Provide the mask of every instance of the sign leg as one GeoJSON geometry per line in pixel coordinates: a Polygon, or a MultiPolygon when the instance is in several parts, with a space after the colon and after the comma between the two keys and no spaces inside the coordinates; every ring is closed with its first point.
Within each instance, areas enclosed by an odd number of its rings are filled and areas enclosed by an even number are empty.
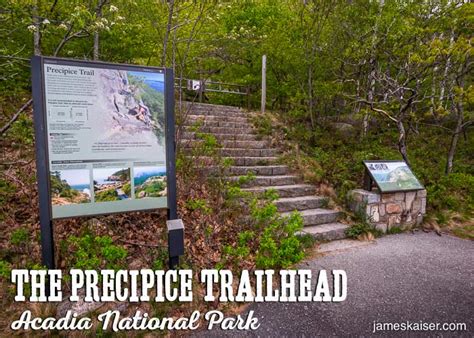
{"type": "Polygon", "coordinates": [[[43,220],[45,221],[40,221],[41,235],[42,260],[42,264],[48,268],[46,269],[55,269],[54,252],[53,226],[52,221],[50,220],[43,220]]]}

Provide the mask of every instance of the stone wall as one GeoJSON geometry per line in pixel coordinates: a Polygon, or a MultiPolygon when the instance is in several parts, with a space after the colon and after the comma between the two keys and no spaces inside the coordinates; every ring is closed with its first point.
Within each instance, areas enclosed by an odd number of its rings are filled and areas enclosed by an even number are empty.
{"type": "Polygon", "coordinates": [[[358,189],[348,192],[348,201],[351,211],[358,213],[362,213],[366,218],[368,222],[380,230],[385,232],[393,227],[410,228],[421,223],[426,212],[426,190],[403,192],[386,193],[382,194],[378,192],[371,192],[361,189],[358,189]]]}

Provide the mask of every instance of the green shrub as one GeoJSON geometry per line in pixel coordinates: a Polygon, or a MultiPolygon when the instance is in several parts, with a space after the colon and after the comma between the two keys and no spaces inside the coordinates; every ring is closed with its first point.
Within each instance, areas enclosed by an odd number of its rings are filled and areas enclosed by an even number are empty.
{"type": "Polygon", "coordinates": [[[346,229],[345,233],[346,233],[347,237],[355,239],[362,235],[371,233],[372,234],[376,237],[380,237],[383,233],[370,224],[366,222],[357,222],[346,229]]]}
{"type": "Polygon", "coordinates": [[[131,194],[131,184],[129,183],[125,183],[127,184],[124,184],[122,189],[126,195],[130,196],[131,194]]]}
{"type": "Polygon", "coordinates": [[[295,212],[288,217],[278,217],[268,224],[265,228],[261,237],[256,258],[256,262],[257,268],[267,269],[272,268],[286,268],[298,262],[305,257],[303,247],[295,233],[303,228],[303,219],[299,213],[295,212]]]}
{"type": "Polygon", "coordinates": [[[68,265],[80,269],[91,269],[96,270],[101,269],[112,269],[116,270],[124,267],[125,260],[128,254],[126,249],[122,247],[113,244],[113,240],[108,236],[94,236],[90,234],[87,234],[80,237],[72,236],[68,239],[66,248],[69,252],[67,256],[70,260],[68,265]]]}
{"type": "Polygon", "coordinates": [[[442,210],[447,209],[467,213],[472,213],[474,210],[474,176],[469,174],[461,173],[452,173],[452,174],[440,177],[437,181],[427,187],[428,205],[435,210],[442,210]]]}
{"type": "Polygon", "coordinates": [[[398,234],[403,232],[403,229],[401,227],[397,226],[393,226],[387,230],[387,234],[398,234]]]}
{"type": "Polygon", "coordinates": [[[269,115],[265,114],[266,115],[259,115],[252,119],[252,121],[257,130],[258,134],[265,136],[267,136],[272,135],[273,131],[273,128],[271,119],[269,115]]]}
{"type": "Polygon", "coordinates": [[[30,239],[28,231],[24,228],[18,228],[12,232],[10,241],[12,245],[17,246],[24,246],[28,244],[30,239]]]}
{"type": "Polygon", "coordinates": [[[208,202],[204,199],[197,198],[193,199],[190,199],[186,201],[186,208],[187,208],[192,211],[199,210],[200,210],[206,214],[210,214],[213,210],[208,206],[208,202]]]}
{"type": "MultiPolygon", "coordinates": [[[[243,261],[248,261],[250,256],[255,257],[256,267],[264,269],[271,268],[284,268],[296,263],[304,257],[304,245],[296,234],[303,226],[302,216],[296,212],[287,217],[282,217],[279,213],[276,206],[273,202],[279,197],[275,190],[269,189],[257,197],[245,192],[236,184],[228,184],[226,191],[226,206],[230,209],[235,206],[241,212],[237,215],[246,219],[242,221],[246,226],[238,233],[236,242],[231,238],[228,244],[223,247],[223,260],[217,266],[221,268],[230,262],[237,266],[243,261]],[[241,213],[248,208],[248,213],[241,213]]],[[[306,237],[303,241],[308,244],[306,237]]]]}
{"type": "Polygon", "coordinates": [[[7,280],[11,277],[10,276],[11,268],[9,263],[3,260],[0,260],[0,278],[3,278],[7,280]]]}

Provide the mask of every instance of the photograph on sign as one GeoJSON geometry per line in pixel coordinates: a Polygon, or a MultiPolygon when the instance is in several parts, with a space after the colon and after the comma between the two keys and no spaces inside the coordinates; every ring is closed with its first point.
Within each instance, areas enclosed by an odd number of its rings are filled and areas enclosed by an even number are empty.
{"type": "Polygon", "coordinates": [[[381,191],[382,192],[396,191],[417,190],[424,189],[407,164],[403,161],[364,161],[365,166],[381,191]]]}
{"type": "Polygon", "coordinates": [[[100,64],[74,61],[69,62],[58,59],[45,59],[43,65],[43,78],[50,180],[50,189],[53,218],[58,218],[162,208],[167,206],[165,124],[165,75],[163,70],[148,68],[108,64],[100,64]]]}
{"type": "Polygon", "coordinates": [[[88,170],[57,170],[50,173],[52,202],[53,205],[62,205],[82,203],[87,203],[91,202],[90,177],[88,170]]]}
{"type": "Polygon", "coordinates": [[[155,197],[166,196],[166,167],[136,167],[134,170],[134,177],[135,197],[140,199],[150,197],[155,197]]]}

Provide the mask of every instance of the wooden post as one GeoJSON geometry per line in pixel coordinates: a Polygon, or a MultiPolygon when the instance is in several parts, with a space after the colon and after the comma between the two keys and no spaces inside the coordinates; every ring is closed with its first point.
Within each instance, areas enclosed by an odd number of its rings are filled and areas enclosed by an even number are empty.
{"type": "Polygon", "coordinates": [[[251,111],[250,110],[250,87],[248,86],[246,86],[246,90],[247,102],[247,110],[251,111]]]}
{"type": "Polygon", "coordinates": [[[262,86],[261,91],[262,89],[261,100],[261,112],[263,113],[265,112],[266,98],[266,55],[263,55],[262,58],[262,86]]]}

